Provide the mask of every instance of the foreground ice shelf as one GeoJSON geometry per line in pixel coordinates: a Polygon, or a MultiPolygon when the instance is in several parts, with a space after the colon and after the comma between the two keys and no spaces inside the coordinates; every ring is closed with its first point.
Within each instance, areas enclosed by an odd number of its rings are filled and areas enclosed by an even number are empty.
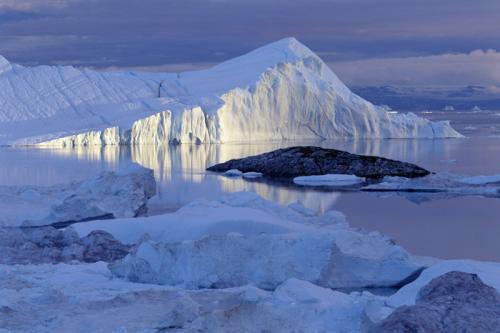
{"type": "Polygon", "coordinates": [[[12,64],[0,56],[0,99],[3,103],[0,109],[0,144],[40,144],[60,146],[177,143],[214,143],[293,139],[372,138],[437,138],[462,136],[446,122],[431,122],[412,114],[392,114],[352,93],[320,58],[294,38],[288,38],[268,45],[204,71],[178,73],[101,72],[71,67],[24,67],[12,64]]]}
{"type": "MultiPolygon", "coordinates": [[[[12,227],[0,228],[0,332],[117,332],[260,332],[266,330],[277,332],[399,332],[401,327],[412,327],[416,330],[443,331],[452,326],[454,331],[494,331],[500,324],[500,264],[463,260],[442,260],[414,257],[382,234],[350,228],[341,212],[331,211],[320,216],[296,203],[285,207],[263,199],[252,193],[235,193],[218,200],[198,200],[173,213],[148,217],[122,218],[77,223],[60,231],[49,226],[24,228],[12,227]]],[[[117,205],[137,207],[153,193],[154,183],[148,170],[128,167],[127,172],[112,173],[69,186],[61,185],[62,194],[72,192],[84,207],[109,200],[117,205]],[[138,201],[130,199],[138,194],[138,201]]],[[[37,198],[32,190],[24,194],[22,200],[37,198]]],[[[498,177],[487,177],[480,182],[496,181],[498,177]]],[[[122,211],[123,216],[134,213],[122,211]]]]}

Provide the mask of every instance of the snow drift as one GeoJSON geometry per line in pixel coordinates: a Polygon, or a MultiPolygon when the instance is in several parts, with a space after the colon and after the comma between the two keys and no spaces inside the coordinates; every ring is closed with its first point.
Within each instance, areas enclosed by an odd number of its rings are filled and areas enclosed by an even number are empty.
{"type": "Polygon", "coordinates": [[[0,57],[0,144],[40,144],[61,146],[178,143],[213,143],[292,139],[327,139],[343,137],[368,138],[436,138],[461,136],[446,122],[431,122],[412,114],[391,114],[354,94],[344,85],[320,58],[294,38],[286,38],[204,71],[178,73],[99,72],[71,67],[25,67],[12,64],[0,57]]]}

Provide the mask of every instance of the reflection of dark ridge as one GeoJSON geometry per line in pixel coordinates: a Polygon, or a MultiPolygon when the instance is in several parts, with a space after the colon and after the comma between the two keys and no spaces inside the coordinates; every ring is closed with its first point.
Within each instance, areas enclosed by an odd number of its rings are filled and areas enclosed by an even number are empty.
{"type": "Polygon", "coordinates": [[[415,188],[398,188],[394,189],[388,188],[362,188],[361,191],[368,192],[396,192],[417,193],[440,193],[449,192],[445,189],[435,189],[415,188]]]}

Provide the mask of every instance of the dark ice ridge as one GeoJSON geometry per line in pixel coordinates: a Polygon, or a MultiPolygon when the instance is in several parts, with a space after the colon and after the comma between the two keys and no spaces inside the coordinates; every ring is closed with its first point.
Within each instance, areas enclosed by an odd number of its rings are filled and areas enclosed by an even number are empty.
{"type": "Polygon", "coordinates": [[[38,228],[0,228],[0,264],[14,265],[15,264],[32,264],[55,263],[76,261],[89,263],[101,261],[110,262],[123,258],[127,255],[131,247],[121,243],[108,233],[103,231],[93,231],[85,237],[81,237],[71,228],[67,228],[63,230],[58,230],[52,227],[40,227],[38,228]]]}
{"type": "Polygon", "coordinates": [[[233,169],[237,169],[243,172],[261,172],[265,177],[276,178],[292,178],[300,176],[306,176],[330,174],[346,174],[375,179],[379,179],[385,176],[392,176],[412,178],[421,177],[431,174],[430,172],[414,164],[403,162],[375,156],[367,156],[352,154],[344,151],[311,146],[299,147],[301,146],[281,149],[258,155],[239,159],[235,159],[209,167],[208,171],[223,172],[233,169]]]}

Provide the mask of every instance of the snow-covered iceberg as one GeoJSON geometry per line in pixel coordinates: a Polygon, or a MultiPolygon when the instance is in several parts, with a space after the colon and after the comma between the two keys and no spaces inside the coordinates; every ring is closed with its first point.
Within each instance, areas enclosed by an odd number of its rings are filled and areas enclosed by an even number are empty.
{"type": "Polygon", "coordinates": [[[436,138],[461,136],[446,122],[432,122],[412,114],[392,114],[352,93],[320,58],[294,38],[287,38],[260,48],[240,57],[225,62],[207,70],[181,73],[102,72],[71,67],[21,67],[0,58],[0,144],[39,144],[63,146],[176,143],[213,143],[292,139],[327,139],[343,137],[370,138],[436,138]]]}
{"type": "Polygon", "coordinates": [[[156,184],[152,170],[135,165],[129,165],[117,171],[106,171],[97,176],[84,181],[46,187],[28,186],[17,187],[7,186],[0,186],[0,227],[7,226],[11,227],[20,226],[40,226],[56,224],[67,224],[75,222],[97,219],[140,216],[146,213],[148,199],[156,194],[156,184]]]}

